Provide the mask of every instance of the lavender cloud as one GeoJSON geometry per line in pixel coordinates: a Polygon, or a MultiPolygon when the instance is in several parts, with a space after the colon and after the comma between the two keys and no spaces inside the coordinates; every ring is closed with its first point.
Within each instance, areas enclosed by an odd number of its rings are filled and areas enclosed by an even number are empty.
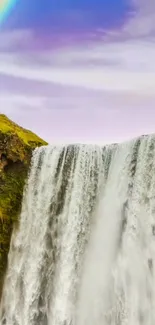
{"type": "Polygon", "coordinates": [[[108,31],[100,29],[88,32],[82,38],[79,33],[75,43],[74,34],[67,34],[66,38],[60,34],[53,46],[52,37],[48,36],[43,47],[33,30],[21,30],[10,32],[0,33],[0,103],[3,111],[22,125],[33,129],[50,142],[74,142],[110,142],[121,141],[140,134],[154,132],[155,104],[155,68],[154,64],[155,42],[155,8],[154,1],[150,0],[146,7],[146,2],[136,0],[134,4],[134,10],[122,28],[108,31]]]}

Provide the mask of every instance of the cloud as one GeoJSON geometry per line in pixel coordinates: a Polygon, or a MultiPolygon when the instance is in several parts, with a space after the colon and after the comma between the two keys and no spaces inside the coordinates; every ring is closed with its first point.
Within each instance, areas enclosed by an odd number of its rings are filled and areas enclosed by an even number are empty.
{"type": "Polygon", "coordinates": [[[6,106],[10,108],[10,111],[14,110],[14,108],[20,109],[20,108],[22,105],[27,106],[28,109],[42,108],[44,103],[45,100],[46,102],[46,98],[33,96],[29,97],[20,95],[15,95],[8,92],[9,93],[5,92],[7,93],[2,93],[0,97],[0,101],[1,107],[6,107],[6,106]],[[11,99],[10,97],[11,95],[11,99]]]}
{"type": "Polygon", "coordinates": [[[155,35],[155,1],[153,0],[132,0],[132,1],[134,8],[134,14],[129,21],[124,27],[124,31],[128,34],[133,37],[142,37],[146,36],[155,35]]]}
{"type": "Polygon", "coordinates": [[[121,41],[104,43],[100,41],[94,44],[90,43],[86,45],[78,44],[54,50],[39,51],[39,56],[35,53],[29,52],[25,53],[18,51],[11,53],[3,51],[0,55],[0,70],[1,76],[0,81],[1,85],[0,90],[0,106],[5,114],[7,114],[17,122],[25,127],[32,129],[42,137],[52,143],[67,142],[91,142],[104,143],[120,141],[142,134],[151,133],[154,131],[155,105],[155,76],[154,57],[155,47],[154,43],[148,40],[126,40],[126,42],[121,41]],[[40,64],[36,66],[35,61],[39,60],[40,64]]]}
{"type": "Polygon", "coordinates": [[[109,142],[118,141],[142,134],[154,132],[155,106],[155,72],[154,57],[155,49],[154,18],[155,10],[153,1],[146,2],[136,0],[134,4],[135,11],[121,30],[112,31],[105,36],[104,30],[96,31],[84,42],[79,38],[78,42],[73,41],[73,34],[68,45],[41,48],[42,40],[36,38],[32,31],[14,31],[9,34],[0,34],[0,106],[4,112],[17,122],[25,127],[32,129],[51,143],[64,141],[69,142],[109,142]]]}
{"type": "Polygon", "coordinates": [[[102,100],[99,101],[99,106],[96,106],[95,98],[93,103],[90,91],[90,98],[85,98],[85,102],[80,96],[78,102],[73,102],[73,110],[71,107],[63,106],[63,102],[64,98],[57,98],[56,103],[54,98],[49,99],[42,107],[43,101],[38,101],[39,97],[29,98],[14,96],[10,95],[10,101],[8,96],[3,95],[2,100],[3,113],[7,114],[12,119],[24,127],[31,129],[52,144],[61,143],[73,143],[77,142],[90,143],[98,143],[102,144],[114,142],[119,142],[141,134],[151,133],[154,132],[154,120],[155,114],[153,102],[145,100],[142,106],[141,104],[141,98],[119,97],[112,95],[108,97],[103,95],[102,100]]]}
{"type": "Polygon", "coordinates": [[[20,30],[21,29],[17,29],[9,31],[1,30],[0,33],[0,51],[10,51],[18,49],[18,51],[21,47],[21,45],[24,46],[28,45],[29,41],[30,43],[34,37],[33,31],[31,30],[26,29],[20,30]]]}
{"type": "Polygon", "coordinates": [[[145,41],[134,42],[131,41],[126,43],[122,42],[122,43],[101,44],[93,46],[89,49],[82,47],[70,47],[66,50],[61,49],[60,53],[53,53],[49,51],[46,55],[47,64],[41,64],[36,68],[31,59],[31,54],[29,54],[23,60],[23,55],[19,53],[15,54],[7,55],[6,54],[0,55],[0,73],[10,76],[19,77],[24,79],[58,84],[85,88],[90,89],[123,93],[140,94],[143,96],[155,96],[155,71],[154,62],[155,44],[145,41]],[[107,65],[106,62],[102,61],[97,66],[96,61],[101,58],[105,60],[111,60],[111,63],[115,61],[115,65],[111,64],[107,65]],[[71,64],[65,62],[68,56],[71,64]],[[53,60],[53,64],[49,63],[53,60]],[[27,60],[29,64],[26,63],[27,60]]]}

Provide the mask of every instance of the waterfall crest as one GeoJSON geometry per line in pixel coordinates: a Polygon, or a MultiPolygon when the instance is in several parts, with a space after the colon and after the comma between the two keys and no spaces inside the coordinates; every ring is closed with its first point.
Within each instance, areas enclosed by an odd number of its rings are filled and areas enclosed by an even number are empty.
{"type": "Polygon", "coordinates": [[[13,232],[9,255],[8,270],[6,276],[0,311],[0,325],[7,325],[155,325],[155,196],[155,136],[145,136],[123,144],[104,147],[87,145],[49,146],[36,149],[33,154],[29,176],[24,193],[19,228],[13,232]]]}

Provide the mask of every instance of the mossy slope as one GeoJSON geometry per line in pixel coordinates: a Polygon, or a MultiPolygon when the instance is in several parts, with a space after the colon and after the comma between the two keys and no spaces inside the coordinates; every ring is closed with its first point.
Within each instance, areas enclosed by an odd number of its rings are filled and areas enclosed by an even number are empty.
{"type": "Polygon", "coordinates": [[[22,198],[23,189],[29,166],[33,149],[42,145],[46,145],[47,143],[30,131],[24,129],[19,126],[13,122],[4,115],[0,113],[0,295],[1,297],[1,292],[3,280],[7,264],[7,254],[8,254],[13,224],[18,221],[20,210],[22,198]]]}

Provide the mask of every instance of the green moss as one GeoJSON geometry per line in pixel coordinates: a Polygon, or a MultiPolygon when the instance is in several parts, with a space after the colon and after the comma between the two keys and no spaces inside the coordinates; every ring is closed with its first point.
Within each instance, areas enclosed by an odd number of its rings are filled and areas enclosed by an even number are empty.
{"type": "Polygon", "coordinates": [[[24,161],[26,164],[28,161],[29,155],[33,149],[41,145],[46,145],[47,143],[36,135],[30,131],[23,128],[19,126],[15,123],[13,122],[4,115],[0,113],[0,151],[2,150],[4,154],[6,154],[8,158],[12,159],[12,161],[18,161],[16,160],[24,161]]]}
{"type": "MultiPolygon", "coordinates": [[[[4,114],[0,114],[0,129],[2,133],[7,134],[14,134],[18,136],[21,139],[25,145],[28,145],[32,147],[35,147],[38,142],[38,144],[42,143],[42,145],[47,143],[40,138],[35,134],[34,133],[19,126],[6,117],[4,114]]],[[[14,148],[13,149],[14,151],[14,148]]]]}
{"type": "Polygon", "coordinates": [[[26,180],[31,158],[33,149],[42,145],[46,145],[47,143],[36,135],[30,131],[24,129],[19,126],[10,120],[4,115],[0,113],[0,295],[1,297],[1,292],[3,280],[7,264],[7,257],[9,249],[11,236],[13,227],[16,222],[18,222],[20,213],[24,185],[26,180]]]}
{"type": "MultiPolygon", "coordinates": [[[[17,220],[17,215],[19,208],[19,203],[21,203],[23,189],[25,181],[26,175],[26,169],[24,168],[17,173],[17,172],[12,170],[12,169],[6,171],[3,175],[3,183],[5,184],[3,188],[3,191],[1,191],[0,200],[0,214],[1,218],[5,219],[9,217],[7,216],[10,215],[12,220],[17,220]]],[[[17,166],[17,169],[19,169],[19,166],[17,166]]]]}

